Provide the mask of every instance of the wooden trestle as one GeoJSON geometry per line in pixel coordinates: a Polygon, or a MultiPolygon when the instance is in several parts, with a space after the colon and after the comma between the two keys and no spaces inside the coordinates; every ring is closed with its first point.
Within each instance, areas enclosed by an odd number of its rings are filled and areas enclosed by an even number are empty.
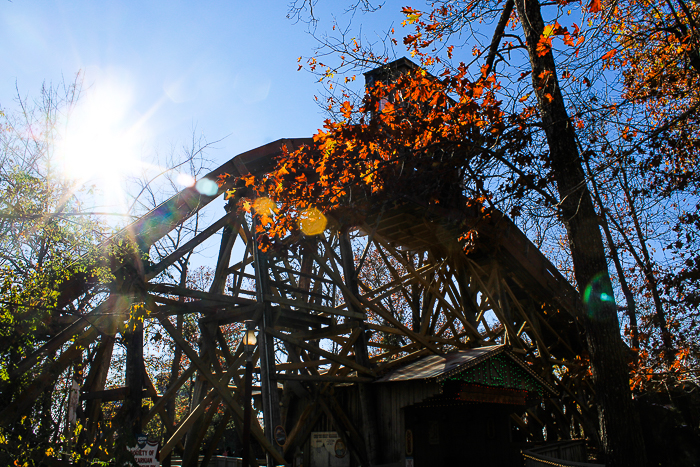
{"type": "MultiPolygon", "coordinates": [[[[288,464],[297,447],[304,443],[320,413],[335,421],[354,457],[363,465],[375,463],[377,447],[373,445],[372,381],[394,367],[432,353],[506,343],[559,391],[559,396],[512,418],[534,440],[542,439],[544,426],[548,435],[568,439],[584,431],[594,437],[590,386],[580,360],[583,347],[577,320],[577,293],[558,271],[511,221],[497,212],[486,218],[470,218],[464,213],[438,213],[413,205],[381,213],[359,226],[339,226],[331,222],[323,234],[305,239],[305,247],[272,253],[259,252],[251,236],[251,219],[232,210],[156,264],[134,258],[122,265],[111,293],[98,307],[76,319],[20,364],[12,377],[33,373],[35,381],[0,414],[0,425],[20,418],[40,392],[76,362],[83,363],[86,375],[82,384],[83,416],[88,438],[111,436],[101,424],[101,406],[109,401],[124,400],[118,415],[137,430],[158,417],[167,434],[161,449],[161,458],[178,449],[189,466],[195,464],[213,415],[221,408],[224,414],[208,445],[216,444],[230,418],[242,427],[244,355],[239,335],[224,335],[221,327],[253,319],[258,324],[257,384],[261,384],[265,430],[252,418],[252,435],[269,454],[270,463],[288,464]],[[159,392],[144,369],[143,323],[125,327],[133,303],[145,303],[145,320],[156,320],[190,363],[167,388],[159,392]],[[218,231],[223,233],[212,286],[206,292],[166,282],[161,273],[218,231]],[[367,402],[361,421],[352,423],[334,397],[333,385],[356,383],[367,402]],[[126,387],[104,390],[117,335],[127,341],[126,387]],[[190,407],[175,425],[169,408],[181,386],[193,376],[197,377],[190,407]],[[455,224],[466,219],[478,231],[480,247],[467,256],[458,246],[455,224]],[[195,349],[184,337],[175,317],[193,313],[199,318],[200,345],[195,349]],[[292,417],[287,401],[290,393],[314,401],[292,417]],[[283,447],[275,442],[271,428],[284,426],[288,435],[283,447]],[[88,347],[93,360],[83,362],[88,347]],[[146,411],[141,408],[147,399],[152,400],[146,411]]],[[[145,250],[231,186],[225,185],[211,198],[188,188],[124,230],[117,238],[131,237],[145,250]]],[[[221,174],[265,173],[284,144],[293,149],[309,140],[280,140],[236,157],[207,176],[214,181],[221,174]]],[[[68,283],[60,302],[66,305],[94,286],[87,274],[68,283]]]]}

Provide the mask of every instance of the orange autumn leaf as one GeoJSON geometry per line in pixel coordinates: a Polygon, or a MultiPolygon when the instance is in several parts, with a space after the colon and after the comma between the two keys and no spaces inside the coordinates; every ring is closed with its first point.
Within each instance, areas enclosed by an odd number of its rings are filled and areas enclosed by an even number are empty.
{"type": "Polygon", "coordinates": [[[591,0],[591,2],[589,3],[587,8],[590,13],[597,13],[602,11],[602,5],[600,0],[591,0]]]}
{"type": "Polygon", "coordinates": [[[349,119],[351,118],[353,106],[347,101],[346,101],[342,103],[341,108],[341,112],[344,118],[349,119]]]}
{"type": "Polygon", "coordinates": [[[613,49],[609,51],[600,58],[603,60],[609,60],[617,53],[617,49],[613,49]]]}

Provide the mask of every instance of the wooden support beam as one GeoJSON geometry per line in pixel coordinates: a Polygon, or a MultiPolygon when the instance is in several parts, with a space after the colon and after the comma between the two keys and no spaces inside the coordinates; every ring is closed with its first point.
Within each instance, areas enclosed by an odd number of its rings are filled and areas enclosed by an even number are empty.
{"type": "Polygon", "coordinates": [[[227,409],[221,419],[216,426],[214,433],[207,447],[206,451],[200,464],[201,467],[208,466],[213,455],[219,442],[225,431],[229,421],[232,417],[232,413],[230,409],[227,409]]]}
{"type": "MultiPolygon", "coordinates": [[[[165,318],[158,319],[166,330],[180,347],[190,360],[199,370],[204,378],[209,381],[226,403],[241,420],[243,419],[243,408],[236,402],[231,394],[227,383],[216,378],[209,372],[207,367],[197,354],[184,339],[179,331],[165,318]]],[[[271,453],[277,462],[287,465],[284,459],[268,441],[265,436],[256,419],[252,420],[251,432],[266,451],[271,453]]],[[[166,456],[161,455],[161,460],[166,456]]]]}
{"type": "Polygon", "coordinates": [[[278,303],[284,305],[326,313],[333,315],[338,315],[362,320],[365,318],[364,314],[352,311],[348,311],[336,308],[327,307],[310,303],[305,303],[301,301],[289,299],[277,296],[266,295],[264,300],[274,303],[278,303]]]}
{"type": "Polygon", "coordinates": [[[77,318],[74,322],[48,341],[17,364],[16,368],[9,374],[9,379],[13,380],[19,377],[31,368],[43,358],[58,351],[69,339],[82,332],[90,325],[102,327],[103,326],[108,330],[113,321],[112,317],[101,317],[102,313],[115,312],[114,307],[117,301],[117,295],[110,295],[107,299],[84,316],[77,318]]]}
{"type": "Polygon", "coordinates": [[[156,264],[150,267],[146,272],[145,277],[146,281],[149,281],[165,270],[175,262],[203,242],[220,229],[236,218],[236,211],[228,213],[197,235],[156,264]]]}
{"type": "Polygon", "coordinates": [[[195,370],[194,365],[191,365],[183,372],[173,384],[169,386],[165,393],[156,401],[149,411],[144,417],[145,424],[164,408],[168,400],[176,396],[176,394],[180,387],[194,374],[195,370]]]}
{"type": "Polygon", "coordinates": [[[22,393],[16,397],[14,401],[4,408],[0,413],[0,426],[7,426],[18,418],[27,411],[30,406],[35,402],[37,398],[49,385],[54,383],[59,376],[78,358],[82,355],[83,350],[89,346],[98,336],[98,330],[94,327],[90,327],[67,349],[53,362],[47,365],[40,375],[36,377],[22,393]]]}
{"type": "Polygon", "coordinates": [[[387,312],[379,306],[372,304],[365,300],[352,294],[345,286],[342,281],[338,276],[315,252],[314,256],[317,262],[324,270],[328,275],[336,280],[335,284],[344,292],[353,304],[361,308],[365,307],[368,308],[395,326],[403,331],[406,335],[414,340],[419,342],[436,354],[438,355],[442,353],[424,337],[417,334],[409,329],[397,320],[392,314],[387,312]]]}
{"type": "MultiPolygon", "coordinates": [[[[492,311],[494,312],[502,325],[509,336],[516,336],[517,334],[513,328],[512,323],[507,320],[502,311],[498,303],[500,303],[494,298],[494,294],[492,290],[484,284],[476,270],[474,263],[470,261],[469,265],[471,269],[472,275],[480,285],[481,293],[485,296],[489,303],[492,311]]],[[[490,281],[498,281],[498,277],[494,278],[492,274],[490,281]]],[[[498,293],[497,289],[495,293],[498,293]]]]}
{"type": "MultiPolygon", "coordinates": [[[[282,451],[274,439],[274,428],[281,424],[279,393],[277,388],[275,348],[272,336],[263,331],[274,326],[272,305],[270,301],[271,292],[269,284],[268,256],[259,249],[256,241],[253,251],[255,259],[256,289],[256,295],[258,302],[262,304],[261,316],[259,321],[262,332],[258,334],[260,359],[261,398],[263,403],[263,416],[265,428],[265,435],[269,443],[279,456],[282,451]]],[[[273,459],[268,454],[267,459],[267,467],[274,467],[273,459]]]]}
{"type": "Polygon", "coordinates": [[[332,325],[318,329],[300,332],[295,333],[295,337],[305,340],[311,340],[320,339],[331,336],[336,336],[346,334],[352,331],[355,326],[350,324],[342,324],[340,325],[332,325]]]}
{"type": "Polygon", "coordinates": [[[129,390],[123,406],[125,409],[125,418],[123,421],[126,429],[132,429],[134,437],[140,432],[141,426],[142,406],[144,382],[143,361],[144,335],[143,337],[143,322],[137,322],[133,327],[128,325],[128,330],[123,334],[127,344],[126,354],[125,377],[125,383],[129,390]]]}
{"type": "Polygon", "coordinates": [[[286,456],[293,451],[296,446],[303,444],[310,435],[310,434],[323,412],[320,408],[317,399],[305,407],[296,424],[287,437],[287,441],[284,446],[284,455],[286,456]]]}
{"type": "MultiPolygon", "coordinates": [[[[372,463],[376,462],[376,459],[372,460],[372,458],[368,451],[369,449],[365,440],[363,443],[363,437],[349,418],[344,411],[341,405],[332,393],[328,397],[330,404],[330,408],[334,413],[341,425],[344,426],[349,434],[351,442],[357,446],[372,463]]],[[[378,444],[378,438],[373,441],[378,444]]],[[[372,435],[379,436],[376,432],[372,435]]]]}
{"type": "MultiPolygon", "coordinates": [[[[379,236],[377,236],[376,241],[384,248],[392,254],[422,285],[434,295],[436,299],[440,301],[443,306],[455,313],[454,307],[445,299],[441,293],[437,290],[425,279],[419,274],[417,274],[416,269],[398,253],[395,249],[379,236]]],[[[472,326],[469,322],[462,318],[461,320],[465,328],[471,331],[472,335],[477,339],[480,339],[480,334],[476,328],[472,326]]]]}
{"type": "Polygon", "coordinates": [[[221,397],[216,397],[212,402],[206,412],[201,418],[201,428],[197,430],[191,430],[187,437],[186,449],[183,454],[183,465],[194,465],[198,460],[202,443],[214,416],[218,411],[221,401],[221,397]],[[189,449],[187,446],[192,446],[189,449]]]}
{"type": "Polygon", "coordinates": [[[377,367],[377,372],[383,372],[393,367],[409,363],[415,360],[420,357],[428,354],[430,350],[426,349],[420,349],[405,356],[385,363],[380,363],[377,367]]]}
{"type": "MultiPolygon", "coordinates": [[[[237,217],[235,221],[224,226],[222,234],[222,238],[214,276],[209,291],[210,293],[219,294],[223,294],[227,276],[228,276],[227,270],[229,266],[232,248],[235,242],[238,230],[241,223],[241,219],[237,217]]],[[[238,199],[234,198],[229,200],[226,206],[227,213],[231,211],[237,212],[236,201],[238,199]]]]}
{"type": "Polygon", "coordinates": [[[327,358],[328,359],[339,364],[356,370],[360,372],[374,377],[375,375],[374,371],[361,365],[350,359],[336,355],[317,346],[313,345],[284,333],[277,331],[272,328],[266,328],[265,332],[279,339],[327,358]]]}
{"type": "Polygon", "coordinates": [[[201,322],[205,324],[211,323],[215,323],[219,326],[229,324],[236,322],[242,322],[251,319],[255,313],[260,309],[260,305],[254,302],[253,304],[234,307],[225,309],[201,318],[201,322]]]}
{"type": "MultiPolygon", "coordinates": [[[[145,391],[155,404],[160,400],[157,390],[148,374],[144,364],[143,369],[145,385],[145,391]]],[[[172,434],[174,423],[163,406],[161,406],[158,411],[162,423],[165,427],[168,434],[172,434]]],[[[141,432],[146,428],[147,424],[142,417],[141,422],[141,432]]]]}
{"type": "Polygon", "coordinates": [[[172,295],[176,295],[205,300],[216,303],[220,303],[228,305],[249,305],[255,302],[251,300],[243,299],[218,293],[213,293],[194,290],[172,284],[166,284],[158,283],[152,284],[147,284],[147,289],[152,292],[162,293],[172,295]]]}
{"type": "MultiPolygon", "coordinates": [[[[285,363],[277,364],[276,366],[278,371],[287,371],[294,370],[303,369],[311,367],[316,367],[330,363],[330,360],[316,360],[307,362],[306,361],[285,363]]],[[[279,375],[282,374],[278,373],[278,379],[286,379],[279,375]]]]}
{"type": "Polygon", "coordinates": [[[518,312],[524,320],[523,324],[527,323],[529,326],[529,333],[532,333],[535,338],[536,343],[539,350],[546,358],[551,358],[547,347],[539,333],[538,333],[536,328],[531,322],[530,318],[516,298],[510,288],[505,283],[503,289],[504,288],[505,292],[509,295],[513,304],[518,312]]]}
{"type": "Polygon", "coordinates": [[[322,294],[300,288],[293,285],[287,284],[279,280],[275,281],[270,280],[269,283],[272,286],[278,289],[285,290],[294,293],[298,297],[293,301],[301,300],[302,297],[312,297],[330,301],[333,298],[322,294]]]}
{"type": "MultiPolygon", "coordinates": [[[[83,389],[84,392],[93,392],[105,390],[104,389],[109,371],[115,340],[115,334],[104,335],[101,341],[90,365],[90,370],[84,384],[83,389]]],[[[86,403],[86,418],[87,416],[86,430],[83,438],[86,444],[91,444],[95,438],[98,426],[98,422],[102,414],[101,407],[101,402],[98,398],[86,403]]],[[[114,325],[116,329],[116,321],[114,325]]]]}
{"type": "Polygon", "coordinates": [[[324,374],[320,375],[302,375],[278,373],[276,377],[280,380],[289,380],[298,381],[319,382],[342,383],[369,383],[374,381],[374,378],[362,377],[333,376],[329,376],[324,374]]]}
{"type": "Polygon", "coordinates": [[[290,268],[277,266],[278,265],[271,265],[270,268],[279,271],[287,272],[301,277],[305,277],[311,279],[315,281],[321,281],[330,284],[334,284],[334,281],[315,274],[301,272],[290,268]]]}
{"type": "Polygon", "coordinates": [[[200,402],[187,416],[177,427],[174,434],[169,438],[160,450],[160,459],[164,459],[172,450],[175,446],[182,438],[199,418],[214,399],[217,398],[217,390],[211,389],[200,402]]]}
{"type": "Polygon", "coordinates": [[[340,423],[333,411],[329,408],[327,403],[323,400],[323,396],[319,396],[318,400],[319,404],[325,413],[335,430],[354,456],[359,465],[365,466],[366,465],[372,465],[368,460],[366,450],[364,444],[360,440],[356,440],[349,438],[346,428],[340,423]]]}

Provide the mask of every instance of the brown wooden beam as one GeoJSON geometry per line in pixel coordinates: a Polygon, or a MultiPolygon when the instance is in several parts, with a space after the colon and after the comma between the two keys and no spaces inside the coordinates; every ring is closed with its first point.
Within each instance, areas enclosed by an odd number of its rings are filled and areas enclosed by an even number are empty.
{"type": "Polygon", "coordinates": [[[236,212],[229,212],[197,235],[156,264],[146,270],[145,279],[148,281],[155,277],[166,269],[179,259],[199,245],[231,221],[236,218],[236,212]]]}
{"type": "Polygon", "coordinates": [[[303,375],[279,373],[275,376],[280,380],[290,380],[299,381],[320,382],[343,383],[369,383],[374,381],[374,378],[362,377],[329,376],[324,374],[318,375],[303,375]]]}
{"type": "MultiPolygon", "coordinates": [[[[197,354],[184,339],[179,331],[166,319],[162,318],[160,322],[166,330],[185,353],[193,364],[198,368],[203,377],[207,379],[216,389],[223,399],[240,419],[243,420],[243,408],[236,402],[231,394],[227,384],[216,378],[211,374],[207,367],[197,354]]],[[[268,441],[257,422],[257,420],[253,420],[251,431],[254,436],[265,450],[273,454],[276,460],[284,465],[287,465],[284,459],[268,441]]],[[[161,455],[161,459],[165,457],[161,455]]]]}
{"type": "Polygon", "coordinates": [[[284,333],[275,330],[271,328],[266,328],[265,332],[279,339],[315,353],[335,362],[341,365],[346,366],[368,375],[375,376],[374,371],[359,364],[347,358],[339,356],[313,345],[284,333]]]}
{"type": "Polygon", "coordinates": [[[337,281],[335,284],[346,294],[355,305],[361,308],[366,307],[373,311],[392,324],[403,331],[406,335],[414,340],[419,342],[438,356],[441,352],[424,337],[417,334],[409,329],[397,320],[392,314],[387,312],[380,307],[352,294],[345,286],[342,281],[318,255],[314,253],[314,256],[318,264],[324,269],[326,273],[337,281]]]}

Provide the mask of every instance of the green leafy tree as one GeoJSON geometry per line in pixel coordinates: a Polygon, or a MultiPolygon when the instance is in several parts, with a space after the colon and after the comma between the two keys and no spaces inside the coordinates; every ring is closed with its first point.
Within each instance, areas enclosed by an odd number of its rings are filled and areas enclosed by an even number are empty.
{"type": "Polygon", "coordinates": [[[60,348],[39,357],[41,364],[26,372],[18,369],[19,364],[66,325],[82,315],[99,301],[104,290],[99,287],[61,308],[58,302],[62,287],[77,274],[91,274],[104,284],[109,280],[108,269],[99,266],[99,245],[111,230],[84,210],[83,198],[87,192],[61,173],[56,161],[56,141],[61,137],[61,128],[80,97],[81,79],[79,74],[73,83],[56,86],[43,86],[39,98],[34,102],[18,96],[16,111],[3,110],[0,127],[0,299],[0,405],[13,413],[1,438],[0,461],[5,465],[37,465],[44,458],[65,451],[67,456],[76,459],[85,454],[72,443],[82,427],[67,421],[66,407],[72,379],[81,377],[83,354],[91,349],[75,347],[75,363],[57,375],[47,369],[61,355],[60,348]],[[36,385],[37,379],[47,384],[36,385]]]}

